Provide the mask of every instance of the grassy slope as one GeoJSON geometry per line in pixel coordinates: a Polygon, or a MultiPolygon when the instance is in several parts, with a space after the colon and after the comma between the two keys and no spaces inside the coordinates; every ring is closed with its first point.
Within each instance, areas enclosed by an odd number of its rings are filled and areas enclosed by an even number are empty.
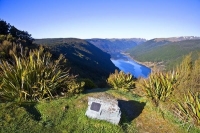
{"type": "Polygon", "coordinates": [[[144,45],[144,44],[140,47],[138,47],[128,52],[131,52],[131,56],[132,56],[137,60],[143,62],[147,61],[152,62],[158,62],[163,61],[165,65],[169,68],[173,68],[175,65],[181,61],[182,57],[190,53],[191,52],[193,52],[193,57],[195,58],[198,51],[199,53],[200,49],[200,40],[184,40],[186,41],[173,42],[169,42],[163,45],[161,44],[159,45],[154,43],[148,42],[150,44],[148,45],[144,45]],[[149,46],[150,45],[154,46],[153,47],[149,46]],[[136,51],[138,52],[135,52],[136,51]]]}
{"type": "MultiPolygon", "coordinates": [[[[180,133],[184,133],[186,129],[179,126],[180,123],[173,119],[170,119],[169,115],[164,116],[153,108],[148,102],[146,103],[144,98],[139,97],[130,93],[120,92],[116,90],[99,89],[95,89],[91,91],[84,94],[67,99],[63,98],[49,102],[41,102],[35,106],[35,112],[31,109],[33,113],[38,115],[32,115],[26,111],[23,107],[19,107],[9,106],[8,107],[9,103],[5,104],[1,103],[0,106],[1,107],[0,114],[0,132],[18,132],[22,133],[33,132],[50,132],[54,133],[61,132],[65,133],[76,132],[94,132],[101,133],[99,132],[112,133],[121,133],[125,132],[132,133],[137,132],[141,133],[146,132],[154,133],[163,132],[180,133]],[[105,121],[96,120],[85,117],[85,113],[87,108],[87,96],[99,97],[103,95],[104,96],[114,97],[121,100],[119,100],[120,107],[122,111],[122,117],[119,125],[114,125],[109,123],[105,121]],[[39,116],[41,119],[39,120],[39,116]]],[[[195,130],[191,128],[190,131],[193,132],[197,132],[200,130],[195,130]]]]}

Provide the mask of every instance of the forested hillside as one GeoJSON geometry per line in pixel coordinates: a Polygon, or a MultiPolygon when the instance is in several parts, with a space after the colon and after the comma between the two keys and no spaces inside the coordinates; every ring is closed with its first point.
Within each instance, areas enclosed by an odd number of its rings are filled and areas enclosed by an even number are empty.
{"type": "Polygon", "coordinates": [[[160,39],[161,40],[155,39],[148,41],[128,51],[133,58],[139,61],[144,62],[163,62],[167,69],[170,69],[176,66],[182,59],[182,57],[190,53],[191,52],[193,53],[192,56],[194,60],[196,56],[197,57],[196,53],[199,51],[200,51],[200,39],[195,39],[179,41],[166,40],[160,39]]]}
{"type": "Polygon", "coordinates": [[[114,65],[110,60],[110,55],[104,52],[90,43],[84,40],[72,38],[59,38],[55,39],[37,39],[33,42],[35,43],[44,45],[50,48],[51,52],[56,55],[61,54],[62,54],[67,58],[68,66],[71,67],[71,72],[75,74],[79,74],[80,77],[93,79],[94,80],[101,80],[107,78],[110,73],[114,72],[115,69],[117,69],[114,65]]]}

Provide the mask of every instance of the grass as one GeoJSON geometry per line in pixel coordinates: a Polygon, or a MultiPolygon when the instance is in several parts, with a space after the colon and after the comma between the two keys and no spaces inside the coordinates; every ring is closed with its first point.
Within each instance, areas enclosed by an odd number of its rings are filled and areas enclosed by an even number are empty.
{"type": "MultiPolygon", "coordinates": [[[[178,127],[181,122],[175,122],[171,120],[168,116],[164,119],[162,115],[148,102],[144,98],[134,95],[130,92],[124,92],[116,90],[104,89],[92,89],[82,94],[69,98],[61,98],[47,102],[48,101],[42,101],[35,105],[30,107],[26,106],[22,107],[16,106],[11,103],[0,103],[0,133],[15,132],[25,133],[29,132],[32,133],[36,133],[40,132],[45,133],[49,132],[54,133],[77,133],[81,132],[86,133],[94,132],[99,133],[128,133],[155,132],[170,131],[179,133],[186,132],[187,129],[178,127]],[[98,97],[103,95],[104,96],[115,97],[118,101],[122,112],[121,119],[119,125],[114,125],[108,122],[89,118],[85,116],[85,114],[87,107],[87,100],[88,96],[98,97]]],[[[197,133],[199,130],[195,131],[195,130],[191,130],[197,133]]]]}
{"type": "Polygon", "coordinates": [[[37,112],[31,113],[27,111],[25,107],[12,106],[11,103],[6,103],[8,104],[2,103],[0,104],[1,108],[0,113],[0,130],[2,133],[7,132],[44,132],[50,132],[55,133],[59,132],[64,133],[75,132],[79,133],[80,132],[98,132],[111,133],[124,132],[124,130],[128,130],[133,127],[129,125],[124,124],[123,122],[119,125],[114,125],[106,121],[94,120],[86,117],[85,114],[87,107],[87,99],[88,95],[95,95],[92,93],[87,94],[83,94],[79,96],[75,96],[71,98],[65,99],[67,98],[62,98],[48,102],[44,101],[37,104],[35,108],[37,112]],[[37,114],[42,118],[39,120],[34,119],[39,116],[33,116],[37,114]]]}

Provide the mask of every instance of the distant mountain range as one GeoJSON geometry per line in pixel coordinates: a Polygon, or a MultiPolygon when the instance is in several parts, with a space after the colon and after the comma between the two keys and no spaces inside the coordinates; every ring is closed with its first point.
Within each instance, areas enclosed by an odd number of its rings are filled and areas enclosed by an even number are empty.
{"type": "Polygon", "coordinates": [[[159,42],[162,41],[176,42],[178,41],[189,40],[193,40],[200,39],[200,37],[194,36],[179,36],[181,37],[177,37],[163,38],[155,38],[150,40],[154,40],[159,42]]]}
{"type": "Polygon", "coordinates": [[[122,52],[134,47],[146,41],[146,39],[140,38],[136,38],[120,39],[115,38],[111,39],[104,39],[97,38],[93,39],[87,39],[85,40],[91,43],[102,50],[108,53],[122,52]]]}

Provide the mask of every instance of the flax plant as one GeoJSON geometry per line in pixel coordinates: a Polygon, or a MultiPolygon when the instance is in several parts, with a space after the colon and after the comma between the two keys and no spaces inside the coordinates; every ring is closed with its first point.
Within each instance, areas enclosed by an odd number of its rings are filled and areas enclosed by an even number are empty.
{"type": "Polygon", "coordinates": [[[65,59],[62,55],[55,61],[54,62],[51,58],[51,54],[47,52],[44,52],[44,48],[42,47],[41,47],[37,50],[30,50],[29,53],[28,53],[21,48],[20,54],[16,51],[16,47],[14,46],[12,51],[11,49],[10,54],[13,58],[14,59],[11,61],[7,61],[1,60],[0,67],[0,75],[1,73],[0,80],[0,97],[2,100],[9,101],[14,101],[18,103],[24,102],[27,101],[38,101],[42,99],[52,99],[54,96],[57,90],[68,85],[66,84],[75,78],[71,76],[70,76],[68,70],[65,70],[61,69],[60,63],[65,59]]]}
{"type": "Polygon", "coordinates": [[[142,81],[138,83],[138,84],[145,93],[147,97],[150,97],[152,101],[155,106],[158,106],[159,102],[160,101],[165,102],[167,98],[171,95],[175,87],[178,76],[178,74],[174,72],[163,73],[161,72],[156,72],[158,73],[153,73],[147,78],[149,79],[142,79],[142,81]]]}
{"type": "Polygon", "coordinates": [[[188,91],[188,93],[184,95],[184,101],[180,102],[176,105],[176,111],[175,111],[177,115],[180,118],[184,121],[186,122],[190,122],[190,123],[195,125],[200,126],[200,93],[198,92],[194,93],[190,91],[188,91]]]}
{"type": "Polygon", "coordinates": [[[134,88],[135,86],[135,79],[132,75],[128,73],[129,74],[126,74],[122,71],[118,72],[118,70],[115,70],[115,73],[109,75],[109,78],[107,79],[107,83],[112,87],[115,89],[121,90],[124,91],[129,91],[129,90],[134,88]]]}

